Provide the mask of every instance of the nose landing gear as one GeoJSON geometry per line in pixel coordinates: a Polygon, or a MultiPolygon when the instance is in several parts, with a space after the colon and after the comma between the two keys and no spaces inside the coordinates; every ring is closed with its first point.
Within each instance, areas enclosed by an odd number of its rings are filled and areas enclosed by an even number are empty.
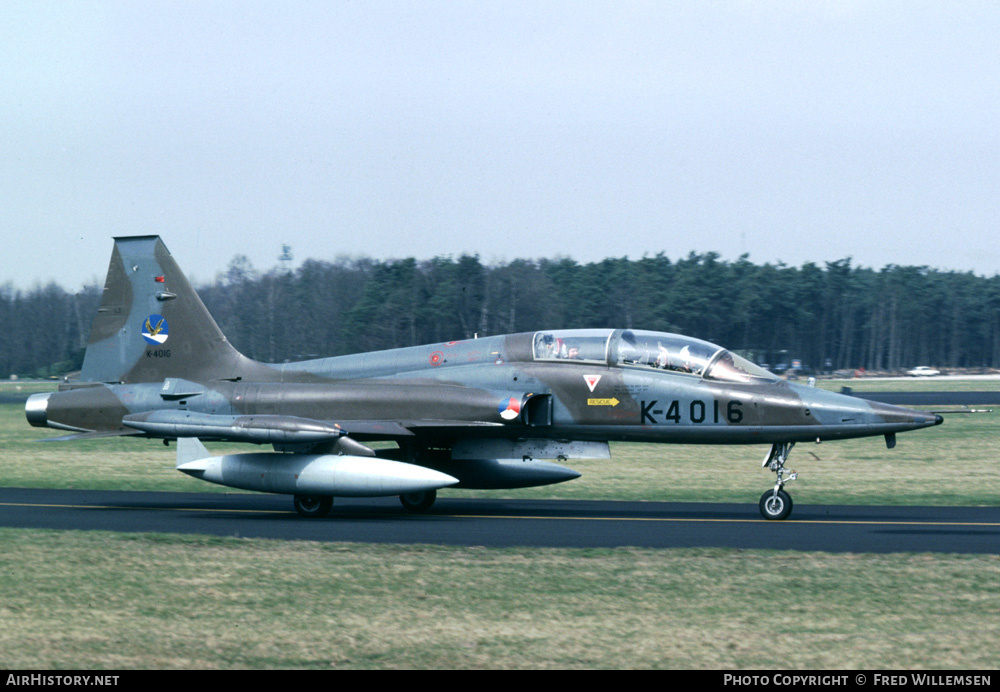
{"type": "Polygon", "coordinates": [[[795,443],[774,443],[762,465],[770,469],[776,473],[777,479],[774,488],[764,493],[761,497],[759,503],[760,512],[765,519],[772,520],[781,520],[787,518],[791,513],[793,504],[790,495],[782,489],[786,482],[797,479],[797,472],[791,471],[788,477],[784,477],[786,460],[791,449],[795,443]]]}

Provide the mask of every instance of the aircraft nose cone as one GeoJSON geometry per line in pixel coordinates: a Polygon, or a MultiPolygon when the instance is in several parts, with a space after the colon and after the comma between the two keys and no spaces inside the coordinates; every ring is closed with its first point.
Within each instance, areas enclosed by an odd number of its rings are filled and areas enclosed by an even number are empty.
{"type": "Polygon", "coordinates": [[[940,425],[943,421],[943,417],[939,414],[896,406],[872,402],[872,410],[887,423],[899,424],[911,428],[919,428],[940,425]]]}
{"type": "Polygon", "coordinates": [[[933,414],[929,412],[911,411],[914,414],[912,419],[915,424],[922,426],[932,426],[941,424],[943,421],[943,417],[937,414],[933,414]]]}

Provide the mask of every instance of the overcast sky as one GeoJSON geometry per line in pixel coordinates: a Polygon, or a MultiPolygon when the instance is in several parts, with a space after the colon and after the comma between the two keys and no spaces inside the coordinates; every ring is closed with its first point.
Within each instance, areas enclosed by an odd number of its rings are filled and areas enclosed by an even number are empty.
{"type": "Polygon", "coordinates": [[[377,258],[477,254],[486,262],[565,255],[584,262],[614,257],[715,251],[731,261],[746,251],[753,262],[821,263],[850,256],[858,266],[925,265],[993,276],[1000,269],[1000,3],[912,1],[552,2],[532,1],[226,2],[5,0],[0,6],[0,281],[25,289],[54,279],[70,290],[104,278],[114,235],[158,234],[195,281],[211,281],[240,252],[262,271],[276,265],[282,243],[290,244],[296,261],[365,255],[377,258]]]}

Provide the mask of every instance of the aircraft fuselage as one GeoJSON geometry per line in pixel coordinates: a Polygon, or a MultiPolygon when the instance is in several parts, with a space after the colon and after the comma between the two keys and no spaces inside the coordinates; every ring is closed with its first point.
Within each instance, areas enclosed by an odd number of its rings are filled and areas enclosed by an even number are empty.
{"type": "Polygon", "coordinates": [[[407,509],[426,510],[443,487],[510,488],[562,482],[580,474],[544,459],[608,458],[608,441],[720,444],[772,444],[766,464],[778,474],[775,487],[761,498],[761,512],[769,519],[785,518],[792,502],[783,490],[785,461],[792,443],[882,435],[892,447],[896,433],[940,424],[941,416],[861,400],[782,380],[718,345],[681,335],[629,329],[556,330],[488,337],[284,364],[265,364],[243,356],[228,341],[160,239],[154,236],[116,238],[101,303],[92,327],[79,382],[63,384],[57,392],[33,395],[25,407],[30,424],[72,432],[69,438],[121,435],[180,440],[177,470],[222,485],[296,494],[296,509],[305,516],[322,516],[337,493],[398,492],[407,509]],[[277,452],[210,456],[198,439],[274,445],[277,452]],[[395,440],[398,450],[375,450],[363,443],[373,440],[395,440]]]}
{"type": "MultiPolygon", "coordinates": [[[[257,381],[192,381],[170,377],[159,383],[101,384],[74,387],[47,397],[44,416],[28,416],[32,423],[79,431],[112,431],[122,429],[124,417],[150,411],[186,411],[219,416],[291,416],[322,421],[341,421],[353,437],[366,440],[399,437],[397,427],[382,433],[368,425],[352,431],[347,421],[387,421],[420,430],[426,436],[449,441],[458,422],[477,423],[474,429],[462,427],[461,436],[516,438],[525,436],[563,439],[730,444],[813,441],[890,434],[937,424],[939,417],[923,412],[874,403],[774,378],[742,383],[712,380],[700,374],[664,370],[651,365],[622,365],[596,361],[553,360],[544,363],[530,359],[532,334],[525,333],[260,368],[257,381]]],[[[610,338],[621,338],[622,332],[609,332],[610,338]]]]}

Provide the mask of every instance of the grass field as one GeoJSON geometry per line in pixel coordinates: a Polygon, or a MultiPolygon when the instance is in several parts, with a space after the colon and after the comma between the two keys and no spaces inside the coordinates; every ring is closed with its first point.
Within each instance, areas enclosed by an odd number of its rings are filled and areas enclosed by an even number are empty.
{"type": "Polygon", "coordinates": [[[990,379],[949,379],[933,378],[872,378],[828,379],[818,380],[815,386],[831,391],[840,392],[843,387],[848,387],[855,392],[929,392],[1000,391],[1000,380],[990,379]]]}
{"type": "Polygon", "coordinates": [[[7,668],[578,668],[995,668],[999,649],[1000,558],[995,556],[863,555],[725,550],[574,550],[461,548],[335,544],[174,536],[0,530],[0,666],[7,668]]]}
{"type": "MultiPolygon", "coordinates": [[[[974,556],[921,554],[873,555],[725,550],[593,550],[452,548],[432,546],[388,546],[175,536],[0,529],[0,666],[7,668],[680,668],[995,668],[1000,661],[1000,555],[974,556]]],[[[797,503],[997,505],[1000,497],[996,439],[998,414],[953,415],[937,428],[900,435],[896,450],[886,450],[881,438],[795,447],[790,465],[802,474],[789,488],[797,503]]],[[[614,445],[612,461],[570,464],[585,474],[571,483],[523,491],[494,491],[495,496],[755,502],[774,476],[759,468],[766,448],[614,445]]],[[[21,404],[0,404],[0,485],[228,492],[174,471],[174,448],[139,439],[46,444],[34,441],[57,433],[28,428],[21,404]]]]}

